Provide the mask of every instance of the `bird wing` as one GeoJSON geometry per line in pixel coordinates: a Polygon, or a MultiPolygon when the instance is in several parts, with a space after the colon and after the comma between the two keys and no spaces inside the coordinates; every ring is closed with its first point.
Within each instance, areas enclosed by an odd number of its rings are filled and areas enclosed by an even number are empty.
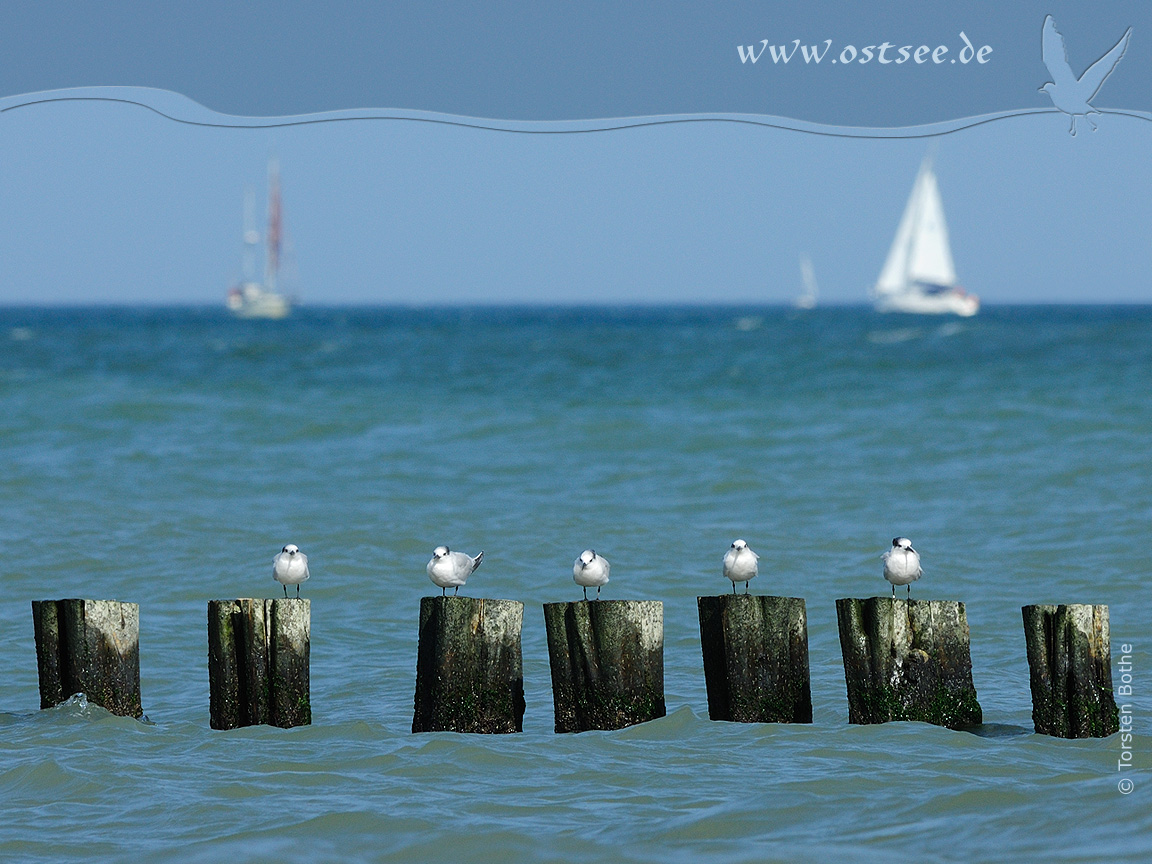
{"type": "Polygon", "coordinates": [[[1043,26],[1042,49],[1043,61],[1053,78],[1053,82],[1057,88],[1074,86],[1077,81],[1068,61],[1066,47],[1063,37],[1056,29],[1052,16],[1048,15],[1045,19],[1043,26]]]}
{"type": "Polygon", "coordinates": [[[1126,51],[1127,46],[1131,31],[1131,26],[1113,48],[1088,68],[1079,79],[1079,83],[1086,93],[1090,89],[1090,94],[1085,97],[1086,102],[1091,100],[1099,91],[1104,81],[1112,72],[1126,51]]]}
{"type": "Polygon", "coordinates": [[[465,553],[454,551],[450,553],[451,559],[452,575],[454,579],[465,580],[479,567],[479,560],[482,554],[474,558],[465,553]]]}

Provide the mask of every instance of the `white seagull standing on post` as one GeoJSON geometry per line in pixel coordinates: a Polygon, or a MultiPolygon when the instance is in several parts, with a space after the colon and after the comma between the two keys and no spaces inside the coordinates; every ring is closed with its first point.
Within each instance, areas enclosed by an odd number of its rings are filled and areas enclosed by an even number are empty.
{"type": "Polygon", "coordinates": [[[737,539],[732,543],[723,560],[723,568],[724,576],[733,582],[733,593],[736,594],[736,584],[741,581],[745,582],[746,593],[748,593],[748,582],[757,575],[758,569],[757,561],[759,556],[751,549],[743,539],[737,539]]]}
{"type": "Polygon", "coordinates": [[[575,582],[584,589],[584,599],[587,600],[587,587],[596,587],[597,591],[596,599],[599,599],[600,588],[609,582],[610,566],[608,561],[593,550],[584,550],[574,563],[573,576],[575,582]]]}
{"type": "Polygon", "coordinates": [[[1070,133],[1076,136],[1076,118],[1081,115],[1095,132],[1097,127],[1090,118],[1089,114],[1101,114],[1090,103],[1125,53],[1131,32],[1131,26],[1109,51],[1089,67],[1078,79],[1070,67],[1063,37],[1056,29],[1052,15],[1047,15],[1043,25],[1042,48],[1043,61],[1053,78],[1052,82],[1045,83],[1039,90],[1048,93],[1055,107],[1072,117],[1070,133]]]}
{"type": "Polygon", "coordinates": [[[442,596],[446,594],[446,587],[454,587],[454,595],[458,594],[459,587],[464,586],[469,576],[480,566],[484,554],[483,550],[475,557],[459,552],[453,552],[446,546],[439,546],[434,550],[432,559],[427,564],[427,574],[434,585],[442,588],[442,596]]]}
{"type": "Polygon", "coordinates": [[[299,585],[309,578],[308,560],[306,555],[294,544],[288,544],[273,558],[273,578],[284,586],[284,593],[287,598],[287,585],[295,585],[297,589],[297,595],[299,599],[299,585]]]}
{"type": "Polygon", "coordinates": [[[908,586],[908,595],[910,599],[910,583],[921,578],[923,572],[921,567],[919,554],[913,549],[910,539],[903,537],[898,537],[893,539],[891,548],[881,556],[884,562],[884,578],[892,584],[892,595],[895,599],[895,586],[900,585],[908,586]]]}

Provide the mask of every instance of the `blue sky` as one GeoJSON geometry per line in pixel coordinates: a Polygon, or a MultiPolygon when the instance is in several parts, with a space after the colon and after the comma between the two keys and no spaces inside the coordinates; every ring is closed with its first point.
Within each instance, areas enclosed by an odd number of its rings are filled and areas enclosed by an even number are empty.
{"type": "MultiPolygon", "coordinates": [[[[660,302],[784,303],[799,291],[799,254],[810,254],[826,301],[861,302],[880,269],[927,141],[862,140],[713,121],[577,135],[530,135],[384,119],[269,129],[223,129],[186,126],[130,104],[66,102],[24,107],[0,114],[0,303],[217,303],[239,274],[243,187],[263,188],[266,159],[275,152],[282,166],[286,231],[293,246],[294,288],[307,303],[660,302]]],[[[105,21],[108,40],[88,36],[86,62],[7,75],[12,87],[188,83],[187,95],[212,108],[260,114],[345,107],[418,107],[497,117],[518,97],[523,117],[611,115],[612,108],[756,111],[814,104],[814,119],[860,122],[862,114],[933,119],[968,116],[964,109],[1050,108],[1036,88],[1048,79],[1038,53],[1042,14],[1022,3],[1034,17],[1034,41],[1003,42],[1027,24],[973,7],[973,30],[992,34],[996,77],[942,78],[929,68],[877,87],[876,68],[767,79],[779,98],[765,101],[746,83],[727,87],[739,58],[681,99],[645,71],[608,82],[599,76],[623,62],[622,35],[643,29],[652,16],[595,20],[524,19],[518,33],[470,6],[461,17],[495,54],[468,70],[456,57],[420,88],[396,71],[396,58],[433,33],[419,15],[399,22],[379,47],[381,87],[393,73],[397,103],[386,104],[387,88],[356,91],[342,75],[308,89],[239,74],[229,88],[212,54],[195,55],[208,34],[191,32],[176,64],[158,50],[133,67],[99,62],[124,40],[172,41],[105,21]],[[584,42],[585,54],[550,55],[562,70],[533,78],[540,50],[522,47],[568,23],[584,42]],[[485,96],[516,77],[535,82],[485,96]],[[609,97],[598,103],[581,70],[609,97]]],[[[1097,132],[1069,136],[1066,116],[1050,113],[1005,119],[936,138],[936,164],[960,279],[988,302],[1151,302],[1152,121],[1105,114],[1097,132]]],[[[681,61],[691,67],[720,32],[735,56],[735,33],[813,32],[864,44],[854,33],[950,33],[957,15],[922,3],[912,24],[892,3],[871,18],[836,18],[836,5],[774,19],[772,4],[734,6],[709,24],[674,4],[664,42],[694,46],[681,61]]],[[[1090,21],[1083,4],[1051,4],[1078,72],[1133,25],[1132,46],[1096,103],[1148,112],[1152,65],[1152,16],[1131,6],[1111,8],[1090,21]]],[[[338,49],[358,6],[348,3],[315,36],[318,56],[338,49]]],[[[307,45],[307,17],[290,3],[290,43],[307,45]]],[[[57,50],[82,38],[71,31],[27,40],[57,50]]],[[[688,74],[664,53],[645,53],[672,65],[671,83],[688,74]]],[[[351,67],[370,65],[370,55],[349,50],[351,67]]]]}

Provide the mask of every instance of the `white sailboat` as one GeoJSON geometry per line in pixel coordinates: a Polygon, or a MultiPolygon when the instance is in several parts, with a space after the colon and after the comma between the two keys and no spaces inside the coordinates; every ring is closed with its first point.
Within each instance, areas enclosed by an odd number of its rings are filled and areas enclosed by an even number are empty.
{"type": "Polygon", "coordinates": [[[980,303],[978,296],[965,291],[957,282],[939,190],[930,159],[926,158],[921,166],[886,260],[871,296],[878,311],[929,314],[954,314],[967,317],[977,313],[980,303]]]}
{"type": "Polygon", "coordinates": [[[241,318],[283,319],[292,311],[290,299],[277,291],[277,278],[279,270],[281,239],[281,209],[278,162],[274,159],[269,161],[267,221],[264,276],[263,282],[257,281],[255,274],[255,264],[260,238],[255,226],[255,196],[251,189],[246,190],[245,203],[243,271],[242,281],[229,290],[226,305],[234,316],[241,318]]]}
{"type": "Polygon", "coordinates": [[[818,287],[811,261],[805,254],[800,260],[800,266],[804,288],[803,292],[793,300],[793,308],[807,310],[814,309],[817,304],[818,287]]]}

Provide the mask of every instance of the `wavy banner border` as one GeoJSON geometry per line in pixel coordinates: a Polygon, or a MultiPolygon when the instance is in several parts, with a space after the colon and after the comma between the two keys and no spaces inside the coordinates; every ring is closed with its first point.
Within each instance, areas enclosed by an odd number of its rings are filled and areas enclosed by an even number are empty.
{"type": "MultiPolygon", "coordinates": [[[[733,113],[676,114],[578,120],[555,120],[539,121],[507,120],[403,109],[349,109],[279,117],[245,117],[218,113],[180,94],[160,89],[116,86],[71,88],[0,98],[0,115],[15,111],[68,103],[111,103],[139,107],[172,122],[191,126],[243,130],[273,129],[329,123],[383,121],[423,123],[498,132],[539,135],[587,134],[690,123],[734,123],[822,136],[867,139],[912,139],[937,137],[1015,117],[1064,113],[1055,107],[1017,109],[915,126],[886,128],[834,126],[776,116],[733,113]]],[[[1128,117],[1152,122],[1152,112],[1121,109],[1100,108],[1098,114],[1128,117]]]]}

